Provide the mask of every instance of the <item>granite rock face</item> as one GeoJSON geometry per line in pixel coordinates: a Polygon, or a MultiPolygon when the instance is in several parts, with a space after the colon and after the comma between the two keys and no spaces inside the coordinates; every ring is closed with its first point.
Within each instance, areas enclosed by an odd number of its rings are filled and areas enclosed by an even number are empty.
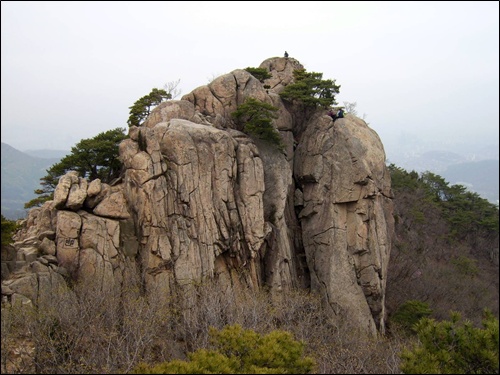
{"type": "Polygon", "coordinates": [[[129,138],[120,143],[119,154],[125,170],[119,182],[111,186],[98,180],[87,181],[72,171],[61,177],[52,201],[30,211],[14,245],[18,259],[2,266],[2,294],[9,299],[19,298],[36,303],[36,289],[45,293],[52,287],[62,287],[66,279],[91,280],[110,290],[119,290],[125,279],[137,275],[145,291],[156,290],[167,296],[176,288],[189,288],[192,283],[215,277],[229,288],[269,288],[276,293],[287,288],[309,288],[321,294],[335,316],[346,318],[370,336],[384,331],[387,269],[394,231],[390,176],[385,164],[385,153],[378,135],[362,120],[350,114],[333,122],[323,109],[306,117],[296,116],[291,105],[283,102],[278,94],[293,81],[293,70],[303,68],[297,60],[290,58],[269,58],[261,64],[273,76],[262,83],[244,70],[238,69],[222,76],[175,101],[167,101],[157,106],[142,126],[129,128],[129,138]],[[277,106],[279,115],[274,124],[285,145],[283,151],[267,142],[249,137],[232,120],[231,113],[249,97],[277,106]]]}

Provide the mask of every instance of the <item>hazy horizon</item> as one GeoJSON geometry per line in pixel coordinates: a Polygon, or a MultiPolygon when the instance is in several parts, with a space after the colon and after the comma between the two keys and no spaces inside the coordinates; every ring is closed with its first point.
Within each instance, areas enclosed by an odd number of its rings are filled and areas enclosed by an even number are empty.
{"type": "Polygon", "coordinates": [[[253,2],[2,2],[2,52],[1,61],[2,141],[21,151],[39,149],[69,150],[81,140],[118,127],[126,128],[130,105],[152,89],[179,80],[180,97],[207,83],[216,76],[247,67],[256,67],[267,58],[283,55],[285,50],[308,70],[323,73],[323,79],[333,79],[341,86],[337,102],[356,102],[358,114],[379,134],[389,159],[400,153],[401,141],[421,142],[424,148],[436,145],[449,149],[498,147],[499,129],[499,2],[267,2],[262,7],[253,2]]]}

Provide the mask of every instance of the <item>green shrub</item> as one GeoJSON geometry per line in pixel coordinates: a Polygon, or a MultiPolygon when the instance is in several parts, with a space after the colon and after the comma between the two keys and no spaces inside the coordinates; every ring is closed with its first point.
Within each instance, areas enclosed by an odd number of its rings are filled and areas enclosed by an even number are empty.
{"type": "Polygon", "coordinates": [[[272,120],[278,117],[275,112],[277,112],[278,108],[254,98],[247,98],[243,104],[239,105],[236,111],[231,114],[238,124],[243,127],[243,131],[248,134],[270,142],[278,146],[281,151],[284,147],[280,134],[273,126],[272,120]]]}
{"type": "Polygon", "coordinates": [[[167,100],[172,98],[172,94],[163,89],[153,88],[149,94],[144,96],[139,99],[130,107],[129,118],[127,122],[129,126],[140,126],[147,118],[151,112],[152,108],[160,104],[162,101],[167,100]]]}
{"type": "Polygon", "coordinates": [[[498,373],[499,367],[499,323],[492,313],[486,310],[482,328],[474,328],[470,321],[463,321],[460,314],[455,312],[451,313],[451,320],[439,322],[428,318],[421,319],[416,325],[416,331],[420,342],[411,350],[404,350],[400,356],[402,360],[401,369],[405,374],[491,374],[498,373]]]}
{"type": "Polygon", "coordinates": [[[1,217],[1,244],[2,246],[10,244],[13,242],[12,236],[13,236],[18,228],[18,226],[15,221],[10,220],[6,219],[2,214],[1,217]]]}
{"type": "Polygon", "coordinates": [[[432,312],[427,303],[416,300],[409,300],[402,304],[394,314],[391,320],[406,330],[410,331],[420,319],[430,316],[432,312]]]}
{"type": "Polygon", "coordinates": [[[461,275],[473,277],[478,275],[479,271],[479,269],[477,265],[477,260],[464,256],[459,256],[457,257],[452,259],[451,262],[459,272],[461,275]]]}
{"type": "Polygon", "coordinates": [[[326,108],[336,104],[335,95],[339,93],[340,85],[336,85],[334,80],[322,80],[323,73],[308,72],[304,69],[298,69],[293,72],[294,78],[294,83],[287,85],[284,90],[280,93],[280,97],[284,100],[289,101],[297,101],[301,103],[306,107],[311,108],[321,107],[326,108]]]}
{"type": "Polygon", "coordinates": [[[169,373],[174,374],[178,373],[189,374],[197,373],[202,374],[278,374],[305,374],[310,373],[314,370],[315,362],[311,357],[303,357],[304,343],[294,340],[289,332],[278,330],[273,331],[266,335],[261,335],[252,330],[246,330],[237,324],[231,326],[227,326],[219,332],[212,327],[210,331],[212,350],[201,349],[188,355],[188,361],[175,360],[159,364],[151,367],[145,364],[140,364],[133,372],[140,374],[162,374],[169,373]]]}
{"type": "Polygon", "coordinates": [[[264,68],[257,68],[247,67],[245,70],[256,78],[262,83],[267,79],[272,77],[272,75],[264,68]]]}

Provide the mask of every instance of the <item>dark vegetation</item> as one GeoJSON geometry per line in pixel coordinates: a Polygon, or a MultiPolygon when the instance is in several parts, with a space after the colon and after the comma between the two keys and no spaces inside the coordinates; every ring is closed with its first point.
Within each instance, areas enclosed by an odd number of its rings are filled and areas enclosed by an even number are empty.
{"type": "Polygon", "coordinates": [[[474,327],[470,321],[463,320],[460,314],[451,312],[451,319],[447,321],[437,321],[433,319],[425,318],[421,319],[413,326],[418,335],[419,341],[412,348],[404,350],[401,355],[402,360],[401,369],[406,374],[425,374],[429,373],[438,374],[494,374],[499,372],[499,349],[498,340],[499,334],[498,321],[490,312],[486,311],[482,322],[483,328],[474,327]]]}
{"type": "Polygon", "coordinates": [[[267,79],[272,77],[272,75],[264,68],[257,68],[247,67],[245,70],[256,78],[262,83],[267,79]]]}
{"type": "Polygon", "coordinates": [[[498,238],[499,224],[498,207],[459,185],[449,185],[441,176],[428,172],[422,173],[412,172],[390,165],[395,207],[396,240],[391,252],[388,274],[386,304],[390,314],[395,312],[408,300],[425,302],[433,310],[432,317],[438,319],[447,319],[450,309],[459,312],[479,326],[482,319],[483,308],[489,308],[498,319],[498,288],[498,238]]]}
{"type": "Polygon", "coordinates": [[[152,109],[163,101],[167,100],[172,98],[172,94],[163,89],[153,88],[151,92],[137,100],[130,108],[128,123],[129,126],[140,126],[149,115],[152,109]]]}
{"type": "Polygon", "coordinates": [[[82,140],[71,148],[71,153],[66,156],[46,170],[47,174],[39,180],[42,188],[34,191],[39,196],[25,204],[25,208],[40,206],[47,201],[53,199],[53,194],[61,176],[67,172],[73,170],[78,172],[80,177],[86,178],[89,182],[98,178],[105,183],[110,183],[120,175],[122,166],[121,162],[118,158],[119,153],[118,148],[121,141],[127,138],[124,128],[117,128],[99,134],[92,138],[82,140]]]}
{"type": "Polygon", "coordinates": [[[304,108],[305,109],[318,108],[318,107],[327,108],[335,104],[337,104],[335,100],[335,95],[339,93],[340,85],[336,85],[334,79],[322,80],[323,74],[315,72],[308,72],[304,69],[298,69],[293,72],[294,78],[294,82],[286,86],[284,90],[280,93],[280,97],[287,102],[291,102],[304,108]]]}
{"type": "Polygon", "coordinates": [[[1,216],[1,245],[3,249],[3,247],[12,243],[12,237],[15,233],[18,228],[18,226],[15,221],[6,219],[2,214],[1,216]]]}
{"type": "Polygon", "coordinates": [[[225,326],[220,332],[213,327],[209,327],[210,343],[211,349],[200,349],[188,355],[188,361],[175,360],[151,366],[142,363],[135,369],[134,373],[160,374],[171,373],[196,374],[200,373],[221,374],[261,374],[265,373],[300,374],[310,374],[313,370],[316,362],[310,357],[303,357],[304,343],[296,340],[295,341],[289,332],[278,330],[274,330],[267,334],[261,335],[250,329],[244,329],[238,324],[225,326]]]}
{"type": "Polygon", "coordinates": [[[298,69],[293,72],[294,79],[293,83],[287,85],[279,94],[285,106],[293,118],[294,123],[293,132],[295,137],[299,137],[304,130],[308,120],[317,110],[325,110],[337,104],[335,95],[339,93],[340,85],[336,85],[335,80],[330,79],[324,80],[322,73],[314,72],[308,72],[304,69],[298,69]]]}
{"type": "Polygon", "coordinates": [[[243,104],[239,105],[236,111],[232,113],[232,116],[235,120],[237,125],[247,134],[269,142],[277,146],[279,150],[284,150],[284,145],[277,129],[273,125],[272,121],[278,117],[276,113],[278,109],[270,104],[251,98],[247,98],[243,104]]]}

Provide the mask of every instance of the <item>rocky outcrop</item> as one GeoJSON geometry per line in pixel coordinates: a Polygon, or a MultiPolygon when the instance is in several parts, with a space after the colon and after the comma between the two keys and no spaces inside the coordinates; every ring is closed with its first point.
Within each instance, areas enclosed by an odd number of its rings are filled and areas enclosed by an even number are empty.
{"type": "Polygon", "coordinates": [[[244,70],[239,69],[222,76],[184,96],[181,100],[165,102],[157,106],[142,126],[129,128],[129,138],[121,143],[118,151],[125,170],[121,179],[114,187],[97,180],[89,182],[72,172],[62,176],[51,201],[31,211],[14,245],[18,260],[7,267],[9,278],[3,283],[2,294],[10,299],[21,298],[35,302],[37,297],[28,286],[43,282],[44,288],[59,287],[68,278],[97,282],[102,289],[119,290],[125,281],[138,273],[143,291],[159,291],[166,297],[176,288],[186,288],[207,278],[216,278],[229,288],[260,288],[267,286],[276,293],[285,288],[309,288],[320,293],[330,308],[332,315],[348,319],[370,336],[384,330],[386,276],[393,234],[392,202],[389,175],[385,165],[385,153],[379,137],[365,122],[349,114],[333,123],[325,111],[319,110],[300,123],[278,95],[293,80],[293,70],[303,67],[297,60],[290,58],[271,58],[260,64],[273,76],[263,83],[244,70]],[[249,97],[271,104],[279,109],[275,125],[285,144],[284,152],[266,142],[248,137],[232,120],[231,113],[249,97]]]}
{"type": "Polygon", "coordinates": [[[301,223],[305,251],[311,277],[312,288],[322,292],[335,314],[347,316],[359,326],[363,326],[369,331],[384,327],[385,306],[384,301],[387,270],[394,228],[392,216],[392,205],[389,174],[385,167],[385,154],[379,136],[361,120],[349,115],[334,122],[323,116],[312,119],[296,151],[295,166],[295,175],[300,184],[302,200],[298,216],[301,223]]]}

